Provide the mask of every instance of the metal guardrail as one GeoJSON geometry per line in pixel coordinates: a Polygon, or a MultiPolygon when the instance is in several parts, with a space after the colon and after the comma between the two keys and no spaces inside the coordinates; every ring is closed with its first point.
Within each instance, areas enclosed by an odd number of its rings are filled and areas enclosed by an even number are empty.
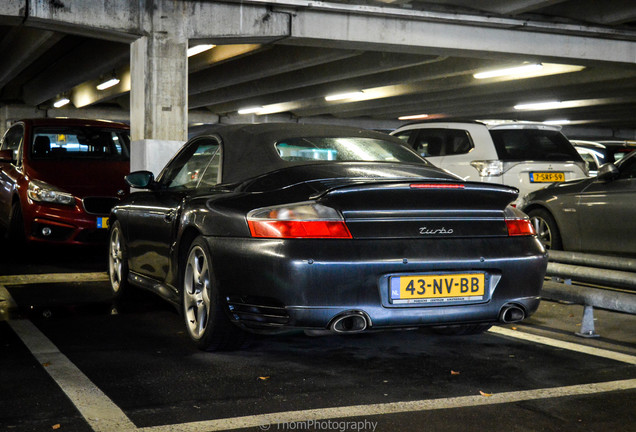
{"type": "Polygon", "coordinates": [[[565,301],[584,305],[584,311],[580,330],[577,335],[585,337],[599,337],[594,330],[593,307],[632,314],[636,314],[636,259],[550,250],[549,255],[549,261],[546,275],[552,279],[543,283],[542,298],[565,301]],[[601,285],[597,288],[575,284],[579,282],[601,285]]]}

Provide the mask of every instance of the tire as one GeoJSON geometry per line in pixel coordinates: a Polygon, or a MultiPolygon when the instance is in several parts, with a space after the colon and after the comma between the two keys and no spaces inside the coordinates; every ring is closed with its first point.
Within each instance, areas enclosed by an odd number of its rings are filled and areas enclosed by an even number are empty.
{"type": "Polygon", "coordinates": [[[183,315],[188,335],[196,344],[199,349],[209,351],[220,351],[236,349],[242,344],[245,338],[245,333],[231,322],[224,310],[216,279],[212,270],[212,260],[208,247],[202,237],[197,237],[190,246],[189,251],[182,266],[182,285],[183,315]]]}
{"type": "Polygon", "coordinates": [[[116,220],[110,228],[108,250],[109,250],[108,259],[108,270],[112,293],[114,299],[119,300],[125,297],[130,289],[128,281],[128,258],[127,249],[120,222],[116,220]]]}
{"type": "Polygon", "coordinates": [[[539,239],[546,249],[561,250],[563,247],[560,233],[556,223],[552,215],[545,209],[538,208],[529,211],[528,214],[529,218],[537,233],[539,239]]]}
{"type": "Polygon", "coordinates": [[[468,324],[464,325],[457,325],[441,327],[433,327],[433,331],[438,334],[450,336],[469,335],[479,334],[483,333],[492,327],[492,324],[468,324]]]}

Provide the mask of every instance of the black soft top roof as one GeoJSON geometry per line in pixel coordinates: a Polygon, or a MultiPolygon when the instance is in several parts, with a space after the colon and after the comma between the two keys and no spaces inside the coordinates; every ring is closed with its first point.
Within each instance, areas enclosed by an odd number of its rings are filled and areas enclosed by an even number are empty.
{"type": "Polygon", "coordinates": [[[309,125],[290,123],[266,123],[256,124],[215,125],[203,131],[198,137],[213,135],[219,136],[224,144],[223,183],[234,183],[280,169],[301,164],[311,164],[311,161],[294,162],[281,159],[275,146],[277,142],[288,139],[306,137],[348,137],[371,138],[389,141],[404,147],[403,142],[399,139],[380,132],[344,126],[322,125],[309,125]]]}

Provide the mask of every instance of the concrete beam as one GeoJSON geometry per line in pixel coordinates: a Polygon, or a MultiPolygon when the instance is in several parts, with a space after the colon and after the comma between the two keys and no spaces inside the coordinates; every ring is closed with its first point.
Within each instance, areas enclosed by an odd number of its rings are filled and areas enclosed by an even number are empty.
{"type": "Polygon", "coordinates": [[[549,61],[579,64],[583,62],[610,62],[636,65],[636,40],[605,39],[602,34],[581,36],[573,34],[557,34],[558,28],[532,32],[522,28],[487,27],[445,22],[433,22],[404,16],[400,17],[350,14],[308,9],[296,10],[292,21],[291,36],[286,42],[314,46],[359,48],[357,49],[462,56],[505,55],[525,53],[529,56],[537,56],[549,61]]]}
{"type": "Polygon", "coordinates": [[[17,26],[12,28],[0,43],[0,52],[3,53],[0,65],[0,88],[4,87],[7,83],[21,72],[30,64],[49,49],[63,37],[63,35],[47,31],[35,30],[21,26],[17,26]]]}
{"type": "Polygon", "coordinates": [[[38,118],[46,116],[46,112],[30,106],[9,104],[9,105],[0,106],[0,136],[1,138],[11,125],[11,124],[21,119],[30,118],[38,118]]]}
{"type": "Polygon", "coordinates": [[[46,110],[46,117],[52,118],[61,117],[87,119],[99,119],[127,123],[130,121],[129,111],[116,108],[97,108],[91,107],[79,109],[67,106],[65,107],[57,109],[54,108],[46,110]]]}
{"type": "MultiPolygon", "coordinates": [[[[486,110],[488,105],[492,105],[499,109],[510,109],[518,103],[546,100],[571,100],[592,99],[636,94],[636,81],[633,74],[617,75],[613,79],[609,76],[603,81],[603,70],[576,76],[556,76],[539,78],[531,85],[513,81],[472,86],[470,80],[461,76],[453,78],[420,83],[418,92],[402,96],[373,100],[362,103],[349,103],[330,107],[316,106],[298,109],[294,113],[300,116],[319,115],[329,113],[340,116],[353,117],[364,115],[402,115],[426,113],[431,114],[454,114],[464,107],[472,106],[486,110]],[[587,85],[588,91],[580,90],[587,85]]],[[[527,113],[520,112],[521,117],[527,113]]]]}
{"type": "MultiPolygon", "coordinates": [[[[569,0],[490,0],[479,5],[480,9],[504,15],[515,15],[534,11],[538,9],[562,3],[569,0]]],[[[474,4],[474,0],[469,0],[463,3],[466,7],[474,4]]]]}
{"type": "Polygon", "coordinates": [[[636,19],[636,6],[632,0],[623,0],[623,8],[612,13],[604,13],[602,17],[602,21],[604,24],[613,25],[628,23],[636,19]]]}
{"type": "Polygon", "coordinates": [[[140,17],[144,15],[145,1],[115,0],[104,1],[100,0],[66,0],[62,1],[40,0],[2,0],[12,4],[12,11],[18,8],[22,14],[25,24],[42,29],[74,34],[90,37],[130,43],[143,33],[140,17]]]}
{"type": "MultiPolygon", "coordinates": [[[[461,60],[449,59],[448,61],[431,64],[428,73],[423,72],[418,79],[404,79],[395,83],[388,82],[377,88],[361,87],[370,98],[362,101],[343,101],[339,103],[329,103],[314,95],[308,95],[307,99],[299,101],[299,97],[283,99],[297,101],[293,108],[296,115],[305,116],[328,114],[343,115],[350,111],[354,117],[364,115],[365,110],[371,114],[380,112],[387,107],[394,106],[398,108],[416,106],[423,107],[432,100],[448,101],[452,98],[465,99],[472,96],[477,101],[485,95],[498,95],[508,91],[519,95],[528,88],[537,93],[537,98],[542,89],[553,89],[576,84],[580,86],[600,83],[604,81],[622,79],[628,80],[636,77],[636,71],[628,70],[611,72],[606,69],[591,69],[578,72],[515,80],[503,77],[476,81],[471,74],[484,63],[478,61],[466,62],[463,69],[461,60]]],[[[575,91],[581,92],[579,86],[575,91]]],[[[406,77],[413,76],[409,73],[406,77]]]]}
{"type": "Polygon", "coordinates": [[[219,116],[207,110],[188,110],[188,125],[191,127],[198,125],[207,124],[215,124],[219,122],[220,118],[219,116]]]}
{"type": "MultiPolygon", "coordinates": [[[[21,119],[29,118],[60,117],[90,119],[101,119],[126,123],[130,123],[130,113],[128,109],[108,108],[100,108],[90,107],[79,109],[71,107],[66,107],[55,109],[43,110],[24,105],[15,105],[11,104],[0,107],[0,118],[2,122],[12,123],[21,119]]],[[[218,123],[220,117],[206,110],[190,110],[188,113],[188,125],[205,124],[213,124],[218,123]]]]}
{"type": "Polygon", "coordinates": [[[129,58],[129,45],[103,40],[86,41],[73,51],[59,58],[47,68],[23,87],[23,98],[26,103],[36,105],[43,103],[54,97],[59,93],[67,90],[85,81],[93,79],[101,74],[110,72],[128,62],[129,58]]]}
{"type": "MultiPolygon", "coordinates": [[[[216,90],[244,82],[262,79],[271,76],[356,56],[362,53],[357,51],[345,50],[335,50],[320,48],[288,46],[283,46],[271,51],[267,50],[235,61],[230,64],[224,64],[192,74],[189,78],[189,93],[193,94],[216,90]],[[237,74],[237,69],[243,73],[237,74]]],[[[198,105],[193,105],[191,100],[191,107],[194,108],[198,105]]]]}
{"type": "Polygon", "coordinates": [[[589,21],[605,25],[617,25],[627,23],[636,19],[636,5],[633,0],[613,0],[609,9],[604,3],[597,0],[579,0],[573,4],[564,4],[552,9],[552,12],[558,15],[582,21],[589,21]]]}
{"type": "Polygon", "coordinates": [[[25,18],[27,11],[26,4],[26,0],[2,0],[2,6],[0,9],[0,24],[17,25],[22,22],[25,18]]]}
{"type": "MultiPolygon", "coordinates": [[[[206,69],[213,65],[222,63],[229,60],[235,61],[242,57],[252,55],[257,51],[263,49],[263,45],[259,44],[233,44],[229,45],[223,45],[217,46],[212,49],[188,58],[188,69],[190,74],[206,69]]],[[[189,44],[190,47],[197,45],[196,42],[190,41],[189,44]]]]}
{"type": "Polygon", "coordinates": [[[363,117],[355,118],[341,119],[328,116],[320,117],[314,117],[304,118],[302,117],[298,118],[297,122],[303,124],[323,124],[349,126],[377,130],[390,131],[395,129],[404,124],[403,122],[395,120],[396,121],[388,120],[377,120],[363,117]]]}
{"type": "MultiPolygon", "coordinates": [[[[487,103],[481,104],[472,100],[466,100],[464,104],[445,106],[441,103],[426,105],[434,114],[429,118],[434,119],[444,118],[467,119],[509,119],[535,121],[541,122],[548,120],[567,119],[573,124],[585,124],[594,123],[610,125],[633,124],[633,113],[636,107],[636,96],[599,99],[582,101],[589,104],[580,108],[570,108],[536,111],[511,111],[510,107],[515,104],[511,100],[505,101],[500,104],[491,100],[487,103]],[[602,107],[593,105],[595,103],[602,104],[602,107]]],[[[396,106],[393,118],[406,114],[417,114],[422,113],[422,105],[419,105],[419,111],[410,111],[398,110],[396,106]]],[[[391,112],[383,111],[381,118],[391,117],[391,112]]]]}
{"type": "MultiPolygon", "coordinates": [[[[355,57],[282,74],[275,75],[233,86],[229,86],[213,91],[190,96],[189,101],[191,107],[216,105],[283,91],[296,90],[302,91],[311,86],[343,80],[357,78],[369,75],[406,68],[410,66],[420,65],[434,61],[437,57],[371,52],[355,57]]],[[[343,91],[361,90],[361,88],[354,84],[350,87],[339,89],[343,91]]],[[[336,85],[332,84],[333,93],[337,91],[336,85]]],[[[323,97],[328,94],[318,94],[323,97]]]]}
{"type": "Polygon", "coordinates": [[[126,66],[105,74],[98,79],[86,81],[72,89],[70,93],[70,99],[73,105],[77,108],[82,108],[97,103],[106,101],[120,96],[130,92],[131,84],[130,68],[127,64],[126,66]],[[97,89],[98,85],[113,77],[119,79],[119,83],[109,88],[102,90],[97,89]]]}
{"type": "Polygon", "coordinates": [[[142,0],[135,1],[127,0],[66,0],[62,1],[42,0],[2,0],[0,11],[0,22],[15,24],[22,23],[36,28],[120,42],[130,43],[158,26],[164,17],[157,16],[153,11],[170,7],[188,19],[186,38],[194,40],[211,40],[217,43],[227,44],[234,43],[266,43],[288,36],[290,19],[287,13],[274,12],[266,5],[241,5],[202,1],[142,0]]]}
{"type": "MultiPolygon", "coordinates": [[[[208,109],[222,113],[236,110],[243,106],[262,106],[294,100],[312,99],[332,93],[342,92],[353,89],[365,89],[391,85],[407,85],[425,80],[446,79],[457,76],[469,75],[474,71],[486,68],[492,68],[496,63],[497,67],[503,66],[501,62],[495,63],[489,60],[457,58],[446,59],[438,56],[434,61],[424,64],[389,72],[356,77],[317,85],[305,86],[291,90],[276,91],[276,87],[269,92],[260,96],[256,93],[241,102],[241,107],[236,101],[222,104],[208,105],[208,109]]],[[[337,109],[339,105],[330,104],[331,109],[335,107],[337,109]]],[[[328,105],[322,100],[321,105],[328,105]]]]}
{"type": "Polygon", "coordinates": [[[288,36],[291,18],[289,14],[273,11],[269,5],[231,4],[203,1],[187,2],[186,16],[188,21],[187,30],[187,38],[195,42],[202,41],[207,41],[218,44],[247,43],[268,43],[288,36]]]}

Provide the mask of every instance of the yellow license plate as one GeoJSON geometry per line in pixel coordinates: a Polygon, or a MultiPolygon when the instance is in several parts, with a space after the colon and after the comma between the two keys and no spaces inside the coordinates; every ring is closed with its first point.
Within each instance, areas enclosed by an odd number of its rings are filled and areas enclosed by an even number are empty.
{"type": "Polygon", "coordinates": [[[448,274],[396,276],[390,278],[390,297],[393,304],[406,303],[422,303],[474,301],[484,300],[485,294],[485,273],[458,273],[456,274],[448,274]]]}
{"type": "Polygon", "coordinates": [[[108,217],[100,217],[98,218],[97,219],[97,228],[103,228],[107,229],[108,227],[108,217]]]}
{"type": "Polygon", "coordinates": [[[565,174],[562,172],[530,172],[530,182],[565,182],[565,174]]]}

